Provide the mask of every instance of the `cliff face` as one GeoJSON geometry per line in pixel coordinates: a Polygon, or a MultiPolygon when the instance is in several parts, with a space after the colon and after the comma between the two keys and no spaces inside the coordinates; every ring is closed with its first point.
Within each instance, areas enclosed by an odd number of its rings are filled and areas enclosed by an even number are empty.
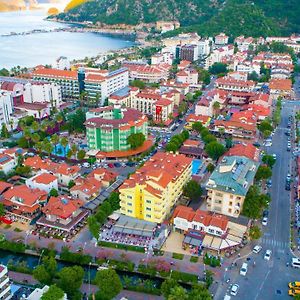
{"type": "Polygon", "coordinates": [[[8,11],[21,10],[25,9],[26,8],[26,4],[24,0],[0,0],[0,12],[8,11]]]}

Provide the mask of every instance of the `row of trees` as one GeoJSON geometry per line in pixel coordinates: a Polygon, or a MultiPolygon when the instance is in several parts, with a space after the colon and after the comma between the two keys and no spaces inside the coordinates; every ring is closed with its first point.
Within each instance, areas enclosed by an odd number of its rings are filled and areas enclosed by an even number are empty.
{"type": "Polygon", "coordinates": [[[89,229],[92,235],[97,239],[99,238],[99,233],[100,227],[104,224],[107,219],[108,216],[114,211],[120,208],[119,201],[120,203],[119,195],[120,194],[116,192],[112,192],[110,196],[109,196],[107,200],[105,200],[103,204],[99,206],[95,215],[91,215],[88,219],[88,223],[89,229]]]}
{"type": "Polygon", "coordinates": [[[166,151],[173,152],[175,152],[180,148],[184,141],[188,139],[189,137],[189,132],[187,130],[183,130],[182,133],[178,134],[173,136],[170,141],[166,146],[166,151]]]}

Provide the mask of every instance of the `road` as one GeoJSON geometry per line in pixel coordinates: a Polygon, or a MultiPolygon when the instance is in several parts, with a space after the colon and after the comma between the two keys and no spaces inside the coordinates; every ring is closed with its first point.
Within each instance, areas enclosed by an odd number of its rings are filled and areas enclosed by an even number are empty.
{"type": "MultiPolygon", "coordinates": [[[[283,105],[281,124],[277,129],[273,137],[273,143],[267,152],[277,154],[277,161],[273,169],[271,193],[272,200],[270,206],[268,224],[264,229],[263,235],[261,239],[258,243],[263,247],[262,251],[258,254],[249,253],[248,273],[245,277],[238,274],[239,270],[243,262],[246,262],[246,257],[242,258],[237,261],[237,266],[230,270],[228,268],[223,277],[223,281],[230,278],[232,283],[236,283],[240,285],[240,289],[235,299],[264,300],[289,299],[287,283],[291,281],[300,280],[300,273],[298,269],[294,269],[286,266],[286,263],[291,261],[292,255],[290,251],[290,192],[285,191],[285,179],[288,172],[291,173],[291,152],[286,152],[287,139],[285,133],[289,115],[295,112],[296,106],[300,108],[298,104],[288,102],[283,105]],[[272,250],[272,255],[270,261],[263,260],[266,249],[272,250]],[[255,266],[252,265],[255,260],[255,266]]],[[[227,289],[229,289],[229,285],[224,283],[221,293],[216,294],[215,299],[223,299],[227,289]]]]}

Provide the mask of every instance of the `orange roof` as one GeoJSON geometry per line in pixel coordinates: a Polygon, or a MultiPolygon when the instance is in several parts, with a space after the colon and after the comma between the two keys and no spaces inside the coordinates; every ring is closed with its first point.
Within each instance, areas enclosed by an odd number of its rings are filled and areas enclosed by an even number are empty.
{"type": "Polygon", "coordinates": [[[45,184],[45,185],[49,184],[54,181],[57,180],[57,177],[49,173],[45,173],[47,172],[40,174],[36,175],[33,179],[32,177],[32,181],[35,181],[36,183],[45,184]]]}
{"type": "Polygon", "coordinates": [[[271,79],[269,84],[269,88],[272,89],[277,90],[281,90],[290,91],[292,88],[292,81],[289,79],[271,79]]]}
{"type": "Polygon", "coordinates": [[[0,181],[0,194],[1,194],[6,190],[9,188],[11,188],[13,185],[9,183],[2,181],[0,181]]]}
{"type": "Polygon", "coordinates": [[[173,219],[177,218],[176,217],[184,219],[190,222],[197,222],[201,223],[205,226],[207,227],[212,226],[220,228],[224,231],[227,229],[228,222],[228,218],[225,216],[205,211],[199,209],[195,211],[190,207],[188,207],[180,205],[176,207],[174,212],[173,215],[173,219]]]}
{"type": "Polygon", "coordinates": [[[94,194],[99,192],[101,188],[102,185],[100,181],[99,181],[94,178],[88,178],[86,179],[82,178],[78,178],[75,182],[75,186],[74,186],[70,189],[71,193],[73,191],[80,191],[85,194],[91,196],[94,194]]]}
{"type": "Polygon", "coordinates": [[[33,77],[39,76],[57,78],[61,78],[68,79],[77,80],[77,76],[78,76],[76,71],[70,71],[57,69],[45,68],[37,68],[39,69],[35,69],[32,73],[33,77]]]}
{"type": "Polygon", "coordinates": [[[44,200],[47,195],[47,193],[39,189],[31,189],[29,188],[25,185],[17,185],[19,186],[14,186],[12,187],[4,193],[3,194],[3,198],[17,204],[21,206],[25,205],[26,206],[31,206],[35,205],[39,201],[44,200]]]}
{"type": "Polygon", "coordinates": [[[257,161],[259,160],[259,153],[260,153],[259,149],[252,145],[253,144],[248,144],[245,143],[241,144],[237,144],[235,145],[227,151],[224,155],[227,156],[244,156],[252,160],[257,161]]]}
{"type": "Polygon", "coordinates": [[[98,168],[94,170],[86,177],[89,178],[93,178],[97,179],[98,175],[101,179],[102,180],[108,182],[114,181],[117,177],[119,175],[115,172],[108,170],[104,168],[98,168]]]}
{"type": "Polygon", "coordinates": [[[201,143],[200,141],[188,139],[189,140],[184,141],[183,146],[188,147],[198,147],[201,143]]]}
{"type": "Polygon", "coordinates": [[[72,214],[78,210],[83,204],[83,201],[76,199],[76,200],[71,198],[71,197],[60,196],[58,197],[50,197],[49,201],[48,202],[42,210],[47,215],[53,215],[63,219],[66,219],[72,216],[72,214]]]}
{"type": "Polygon", "coordinates": [[[60,165],[51,161],[50,159],[42,160],[39,156],[35,156],[33,157],[29,157],[24,161],[24,165],[29,166],[33,169],[38,170],[44,170],[55,173],[57,169],[60,165]]]}
{"type": "Polygon", "coordinates": [[[186,121],[189,122],[201,122],[202,124],[206,124],[209,120],[210,117],[209,116],[199,115],[191,114],[187,116],[186,121]]]}
{"type": "Polygon", "coordinates": [[[120,190],[134,187],[138,184],[139,185],[143,185],[145,189],[149,192],[153,194],[159,194],[162,192],[157,189],[156,186],[159,186],[163,189],[167,187],[170,182],[175,182],[185,169],[190,167],[192,159],[182,154],[176,154],[160,152],[157,152],[150,160],[146,161],[144,165],[133,174],[124,182],[120,188],[120,190]]]}
{"type": "Polygon", "coordinates": [[[215,120],[214,123],[215,126],[217,127],[221,126],[227,128],[237,128],[235,129],[241,128],[254,132],[256,131],[256,126],[252,124],[248,124],[240,122],[232,121],[219,120],[215,120]]]}
{"type": "Polygon", "coordinates": [[[76,166],[70,166],[65,163],[61,164],[59,164],[59,166],[57,170],[56,171],[57,174],[68,175],[72,175],[76,174],[80,171],[80,167],[75,165],[76,166]]]}

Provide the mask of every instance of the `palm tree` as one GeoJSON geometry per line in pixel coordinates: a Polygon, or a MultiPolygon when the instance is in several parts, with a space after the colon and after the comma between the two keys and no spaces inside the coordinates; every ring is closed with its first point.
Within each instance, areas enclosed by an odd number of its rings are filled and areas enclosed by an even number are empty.
{"type": "Polygon", "coordinates": [[[72,144],[71,147],[72,154],[76,157],[77,149],[77,148],[76,144],[72,144]]]}
{"type": "Polygon", "coordinates": [[[40,153],[41,153],[44,147],[44,142],[40,141],[38,141],[35,145],[36,150],[40,153]]]}
{"type": "Polygon", "coordinates": [[[53,150],[53,146],[49,141],[48,143],[44,143],[43,148],[43,150],[47,153],[48,153],[49,156],[52,152],[53,150]]]}
{"type": "Polygon", "coordinates": [[[35,121],[31,124],[31,128],[33,132],[34,132],[38,131],[39,127],[40,127],[37,121],[35,121]]]}
{"type": "Polygon", "coordinates": [[[23,133],[24,137],[27,141],[27,146],[29,149],[30,144],[29,142],[31,139],[31,134],[30,129],[26,127],[25,129],[24,127],[23,133]]]}
{"type": "Polygon", "coordinates": [[[55,119],[59,126],[59,130],[60,128],[60,126],[63,121],[63,116],[60,114],[58,114],[55,119]]]}
{"type": "Polygon", "coordinates": [[[40,135],[37,133],[33,133],[31,138],[34,143],[35,144],[39,142],[40,140],[40,135]]]}
{"type": "Polygon", "coordinates": [[[213,107],[214,113],[212,114],[216,114],[219,110],[221,105],[220,104],[218,101],[216,101],[213,103],[213,107]]]}
{"type": "Polygon", "coordinates": [[[66,156],[66,148],[68,144],[68,139],[66,137],[62,137],[60,141],[60,143],[64,149],[64,156],[66,156]]]}
{"type": "Polygon", "coordinates": [[[50,139],[52,144],[53,144],[55,148],[55,152],[56,152],[56,148],[58,143],[59,143],[59,138],[57,134],[53,134],[50,139]]]}

